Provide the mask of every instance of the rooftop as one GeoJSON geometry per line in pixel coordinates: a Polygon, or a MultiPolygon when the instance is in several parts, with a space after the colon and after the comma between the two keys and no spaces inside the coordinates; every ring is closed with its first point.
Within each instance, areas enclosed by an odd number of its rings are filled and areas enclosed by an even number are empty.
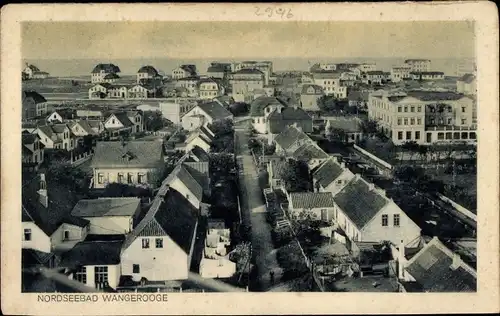
{"type": "Polygon", "coordinates": [[[100,142],[96,144],[94,156],[91,163],[92,167],[128,167],[135,168],[139,167],[146,168],[155,168],[163,164],[162,144],[160,142],[152,141],[143,141],[133,140],[135,141],[122,142],[118,141],[100,142]]]}
{"type": "Polygon", "coordinates": [[[158,76],[158,72],[153,66],[147,65],[146,66],[142,66],[138,71],[138,73],[146,73],[153,76],[158,76]]]}
{"type": "Polygon", "coordinates": [[[93,217],[116,216],[133,216],[139,208],[140,200],[137,198],[124,197],[120,198],[102,198],[87,200],[81,200],[76,204],[71,213],[73,216],[82,217],[93,217]]]}
{"type": "Polygon", "coordinates": [[[346,132],[355,133],[360,132],[362,131],[361,126],[360,120],[356,118],[352,118],[340,117],[338,118],[328,120],[331,127],[331,128],[340,129],[346,132]]]}
{"type": "Polygon", "coordinates": [[[290,194],[290,202],[294,209],[308,209],[317,208],[334,207],[334,203],[333,194],[330,192],[295,192],[290,194]]]}
{"type": "Polygon", "coordinates": [[[107,64],[100,64],[96,65],[92,71],[92,73],[98,73],[102,71],[103,71],[106,73],[118,73],[120,72],[120,68],[113,64],[109,63],[107,64]]]}
{"type": "Polygon", "coordinates": [[[274,140],[279,146],[285,150],[286,150],[297,141],[309,141],[310,139],[305,133],[294,126],[287,126],[281,133],[276,136],[274,140]]]}
{"type": "Polygon", "coordinates": [[[204,103],[201,103],[197,106],[215,120],[219,120],[227,118],[231,118],[233,116],[232,113],[228,111],[225,107],[220,104],[216,102],[208,102],[204,103]]]}
{"type": "Polygon", "coordinates": [[[72,249],[62,254],[61,259],[60,266],[66,267],[72,269],[78,268],[79,266],[96,265],[116,265],[120,263],[120,254],[123,241],[117,240],[119,241],[86,241],[77,243],[72,249]]]}
{"type": "Polygon", "coordinates": [[[262,96],[257,98],[253,101],[252,102],[250,106],[250,115],[253,116],[264,116],[264,111],[266,107],[271,106],[287,106],[285,102],[275,97],[272,97],[262,96]]]}
{"type": "Polygon", "coordinates": [[[329,157],[330,156],[317,146],[311,143],[306,143],[308,144],[304,144],[297,149],[292,155],[295,159],[307,161],[309,161],[312,159],[325,159],[329,157]]]}
{"type": "Polygon", "coordinates": [[[320,185],[324,188],[328,187],[335,179],[341,175],[344,170],[341,165],[335,162],[333,158],[331,158],[324,162],[313,174],[313,178],[320,183],[320,185]]]}

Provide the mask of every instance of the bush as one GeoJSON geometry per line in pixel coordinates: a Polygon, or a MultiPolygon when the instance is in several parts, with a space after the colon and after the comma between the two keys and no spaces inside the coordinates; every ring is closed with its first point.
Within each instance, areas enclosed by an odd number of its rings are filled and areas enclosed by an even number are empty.
{"type": "Polygon", "coordinates": [[[295,241],[293,241],[278,249],[277,256],[278,263],[279,263],[283,270],[283,274],[281,279],[284,281],[296,278],[302,276],[308,272],[309,270],[306,264],[304,256],[301,250],[299,244],[295,241]]]}

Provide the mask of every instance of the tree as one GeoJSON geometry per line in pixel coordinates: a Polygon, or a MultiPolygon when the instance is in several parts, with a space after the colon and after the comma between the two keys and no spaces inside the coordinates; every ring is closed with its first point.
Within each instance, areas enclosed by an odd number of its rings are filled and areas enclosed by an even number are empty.
{"type": "Polygon", "coordinates": [[[346,143],[347,141],[347,134],[343,129],[337,128],[330,126],[328,130],[328,138],[330,141],[334,141],[342,143],[346,143]]]}
{"type": "Polygon", "coordinates": [[[422,159],[425,163],[427,161],[427,157],[429,152],[429,150],[428,146],[424,145],[418,145],[418,150],[417,148],[418,154],[420,155],[421,161],[422,159]]]}
{"type": "Polygon", "coordinates": [[[52,161],[48,167],[47,172],[47,177],[52,181],[58,182],[60,184],[69,189],[80,193],[84,193],[88,191],[90,176],[81,169],[75,168],[66,160],[59,160],[57,159],[52,161]]]}
{"type": "Polygon", "coordinates": [[[222,119],[224,120],[219,120],[215,121],[211,124],[208,126],[212,132],[214,132],[215,136],[229,134],[234,132],[234,124],[232,120],[230,119],[222,119]]]}
{"type": "MultiPolygon", "coordinates": [[[[410,153],[410,158],[409,160],[411,161],[415,153],[417,153],[419,149],[419,145],[414,141],[407,141],[401,145],[402,149],[410,153]]],[[[402,155],[401,159],[402,161],[404,157],[403,156],[405,152],[403,150],[403,155],[402,155]]]]}
{"type": "Polygon", "coordinates": [[[376,135],[379,130],[378,123],[376,120],[368,119],[370,120],[362,121],[361,125],[361,129],[363,133],[364,134],[370,136],[376,135]]]}
{"type": "Polygon", "coordinates": [[[291,159],[287,161],[287,165],[283,172],[282,178],[285,184],[285,187],[288,192],[304,192],[309,190],[310,186],[309,174],[309,170],[308,166],[306,162],[291,159]]]}
{"type": "Polygon", "coordinates": [[[168,120],[164,119],[160,111],[145,111],[144,114],[145,127],[147,131],[157,131],[161,129],[166,125],[168,124],[168,120]]]}
{"type": "Polygon", "coordinates": [[[306,264],[304,255],[297,241],[293,241],[278,249],[277,254],[277,258],[278,262],[283,269],[282,280],[290,280],[302,276],[308,272],[309,270],[306,264]]]}
{"type": "Polygon", "coordinates": [[[250,105],[248,103],[242,102],[238,102],[229,106],[229,111],[235,116],[243,116],[248,114],[250,109],[250,105]]]}

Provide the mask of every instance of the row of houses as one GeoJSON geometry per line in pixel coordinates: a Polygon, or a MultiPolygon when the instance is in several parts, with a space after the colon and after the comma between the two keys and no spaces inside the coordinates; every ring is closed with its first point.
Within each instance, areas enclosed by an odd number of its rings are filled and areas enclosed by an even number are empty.
{"type": "MultiPolygon", "coordinates": [[[[204,277],[228,277],[235,273],[235,264],[227,259],[227,249],[230,243],[229,231],[221,221],[209,219],[202,253],[195,251],[196,236],[200,219],[207,215],[210,194],[209,157],[203,149],[196,147],[186,152],[172,172],[164,180],[157,177],[165,166],[161,141],[132,141],[127,143],[117,142],[98,142],[92,164],[95,187],[99,188],[108,183],[123,183],[154,189],[154,197],[148,202],[143,203],[138,197],[84,199],[77,201],[71,198],[75,194],[67,194],[42,174],[33,178],[23,187],[22,228],[23,263],[27,265],[47,266],[58,269],[70,278],[92,287],[118,289],[122,287],[138,286],[150,282],[181,282],[187,279],[193,260],[201,255],[200,274],[204,277]]],[[[40,291],[39,282],[23,282],[24,291],[50,292],[58,289],[47,287],[40,291]]]]}
{"type": "Polygon", "coordinates": [[[317,148],[315,155],[299,155],[303,148],[314,148],[315,142],[305,133],[295,126],[290,126],[275,138],[276,152],[280,157],[268,157],[267,169],[269,176],[269,185],[272,189],[285,191],[288,201],[288,212],[293,218],[305,211],[332,228],[332,238],[344,244],[352,255],[359,253],[367,247],[384,242],[390,242],[400,291],[411,292],[476,291],[476,270],[436,237],[429,241],[421,237],[421,229],[384,191],[358,174],[353,173],[339,158],[320,153],[321,149],[317,148]],[[312,192],[286,192],[282,177],[288,158],[305,161],[310,169],[313,186],[312,192]]]}

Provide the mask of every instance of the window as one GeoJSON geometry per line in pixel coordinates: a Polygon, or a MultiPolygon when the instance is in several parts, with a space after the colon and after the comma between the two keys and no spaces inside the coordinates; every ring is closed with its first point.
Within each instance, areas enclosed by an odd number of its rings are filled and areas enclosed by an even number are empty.
{"type": "Polygon", "coordinates": [[[415,139],[418,140],[420,139],[420,131],[416,131],[415,134],[415,139]]]}
{"type": "Polygon", "coordinates": [[[63,235],[63,240],[69,240],[70,238],[70,234],[69,230],[64,230],[63,235]]]}
{"type": "Polygon", "coordinates": [[[75,272],[74,279],[75,280],[82,283],[86,284],[87,281],[86,268],[84,265],[83,267],[81,267],[75,272]]]}
{"type": "Polygon", "coordinates": [[[398,106],[398,112],[401,112],[401,106],[398,106]]]}
{"type": "Polygon", "coordinates": [[[422,108],[423,107],[419,106],[417,108],[417,112],[421,112],[422,108]]]}
{"type": "Polygon", "coordinates": [[[144,249],[148,249],[149,247],[149,239],[147,238],[143,238],[142,241],[142,248],[144,249]]]}
{"type": "Polygon", "coordinates": [[[404,125],[408,125],[408,118],[404,118],[404,125]]]}
{"type": "Polygon", "coordinates": [[[155,244],[156,248],[163,248],[163,239],[161,238],[156,238],[155,240],[155,244]]]}
{"type": "Polygon", "coordinates": [[[104,180],[103,177],[104,179],[104,175],[102,173],[98,173],[98,182],[99,184],[103,184],[104,180]]]}
{"type": "Polygon", "coordinates": [[[138,264],[133,264],[133,273],[140,273],[140,265],[138,264]]]}
{"type": "Polygon", "coordinates": [[[387,214],[383,214],[382,217],[382,226],[388,226],[388,216],[387,214]]]}
{"type": "Polygon", "coordinates": [[[461,119],[461,124],[464,124],[462,125],[466,124],[466,119],[464,118],[461,119]]]}
{"type": "Polygon", "coordinates": [[[408,108],[406,105],[404,108],[404,112],[408,112],[408,108]]]}
{"type": "Polygon", "coordinates": [[[32,235],[31,229],[24,229],[24,240],[26,241],[30,241],[31,239],[31,233],[32,235]]]}
{"type": "Polygon", "coordinates": [[[411,139],[411,131],[407,131],[406,134],[406,139],[408,139],[406,140],[411,139]]]}
{"type": "Polygon", "coordinates": [[[402,140],[403,138],[403,133],[404,132],[400,131],[398,133],[398,140],[402,140]]]}
{"type": "Polygon", "coordinates": [[[415,112],[415,107],[413,106],[410,107],[410,112],[415,112]]]}
{"type": "Polygon", "coordinates": [[[128,173],[127,178],[127,183],[133,183],[133,175],[132,173],[128,173]]]}
{"type": "Polygon", "coordinates": [[[447,132],[446,134],[446,138],[447,140],[452,139],[452,133],[451,132],[447,132]]]}
{"type": "Polygon", "coordinates": [[[98,283],[103,283],[108,282],[108,267],[106,266],[97,266],[94,268],[95,278],[95,282],[98,283]]]}
{"type": "Polygon", "coordinates": [[[145,182],[145,174],[143,174],[139,173],[138,176],[138,183],[139,183],[141,184],[145,182]]]}
{"type": "Polygon", "coordinates": [[[393,224],[395,227],[399,227],[400,225],[400,214],[394,214],[393,219],[393,224]]]}
{"type": "Polygon", "coordinates": [[[123,183],[124,181],[124,177],[123,173],[118,173],[118,183],[123,183]]]}
{"type": "Polygon", "coordinates": [[[413,118],[410,119],[410,124],[413,125],[415,124],[415,119],[413,118]]]}
{"type": "Polygon", "coordinates": [[[452,124],[452,119],[451,118],[447,118],[447,124],[452,124]]]}
{"type": "Polygon", "coordinates": [[[398,118],[397,121],[397,125],[401,125],[401,120],[402,122],[401,118],[398,118]]]}
{"type": "Polygon", "coordinates": [[[466,112],[466,108],[464,107],[462,107],[462,113],[465,113],[466,112]]]}
{"type": "Polygon", "coordinates": [[[449,113],[453,112],[452,111],[452,107],[450,106],[447,108],[449,113]]]}
{"type": "Polygon", "coordinates": [[[438,135],[438,140],[443,140],[444,138],[444,133],[443,132],[439,132],[438,135]]]}
{"type": "Polygon", "coordinates": [[[422,121],[421,122],[421,118],[417,118],[417,124],[420,125],[421,125],[422,121]]]}

